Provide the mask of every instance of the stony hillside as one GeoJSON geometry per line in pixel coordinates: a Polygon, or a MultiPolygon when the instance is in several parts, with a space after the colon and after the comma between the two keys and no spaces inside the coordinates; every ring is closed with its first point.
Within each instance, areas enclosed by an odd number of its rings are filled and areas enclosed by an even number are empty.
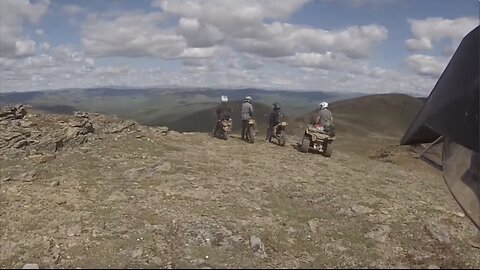
{"type": "Polygon", "coordinates": [[[20,268],[28,263],[47,268],[90,268],[94,267],[137,268],[177,268],[344,267],[479,268],[480,264],[478,231],[460,210],[446,188],[439,172],[418,160],[408,148],[377,145],[367,157],[344,150],[336,151],[331,158],[301,153],[291,146],[282,147],[261,141],[251,144],[245,143],[236,136],[227,141],[215,139],[203,133],[180,133],[163,128],[154,128],[97,114],[78,113],[74,116],[58,116],[33,113],[23,106],[1,112],[0,169],[0,268],[20,268]]]}

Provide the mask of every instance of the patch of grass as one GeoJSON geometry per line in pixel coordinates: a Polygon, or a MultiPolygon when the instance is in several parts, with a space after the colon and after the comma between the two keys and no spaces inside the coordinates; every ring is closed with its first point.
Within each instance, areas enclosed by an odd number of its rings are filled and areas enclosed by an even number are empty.
{"type": "Polygon", "coordinates": [[[162,144],[161,147],[162,148],[165,150],[170,151],[178,152],[183,151],[183,148],[175,145],[166,144],[162,144]]]}
{"type": "Polygon", "coordinates": [[[278,196],[272,196],[268,198],[270,202],[266,207],[271,210],[271,213],[278,216],[287,218],[289,220],[299,224],[306,225],[309,220],[314,219],[324,219],[329,220],[336,215],[331,208],[325,207],[321,204],[313,206],[306,201],[308,197],[302,198],[295,198],[295,197],[291,199],[286,196],[282,197],[278,196]]]}

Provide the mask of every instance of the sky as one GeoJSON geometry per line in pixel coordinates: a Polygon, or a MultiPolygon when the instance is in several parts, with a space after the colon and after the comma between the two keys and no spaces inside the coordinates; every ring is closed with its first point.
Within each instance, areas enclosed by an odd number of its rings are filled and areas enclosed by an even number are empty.
{"type": "Polygon", "coordinates": [[[253,87],[265,89],[382,93],[394,92],[425,96],[431,91],[463,37],[479,25],[480,2],[476,0],[258,0],[88,0],[81,1],[62,0],[0,0],[0,92],[25,91],[73,88],[90,88],[107,86],[150,87],[213,87],[230,88],[253,87]]]}

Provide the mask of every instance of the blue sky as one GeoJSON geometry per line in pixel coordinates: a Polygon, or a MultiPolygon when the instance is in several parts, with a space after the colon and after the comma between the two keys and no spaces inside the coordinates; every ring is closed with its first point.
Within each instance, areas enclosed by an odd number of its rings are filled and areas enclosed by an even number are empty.
{"type": "Polygon", "coordinates": [[[339,1],[327,0],[310,1],[306,0],[185,1],[179,0],[97,0],[93,1],[53,0],[1,0],[0,16],[1,35],[0,44],[0,92],[116,85],[126,85],[134,87],[195,86],[224,87],[253,87],[276,89],[369,92],[373,93],[396,92],[428,94],[449,60],[462,37],[478,25],[479,1],[473,0],[343,0],[339,1]]]}

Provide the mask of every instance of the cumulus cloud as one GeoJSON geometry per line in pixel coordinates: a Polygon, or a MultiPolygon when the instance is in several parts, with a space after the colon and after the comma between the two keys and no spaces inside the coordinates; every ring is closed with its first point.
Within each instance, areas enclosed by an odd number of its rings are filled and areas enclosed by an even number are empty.
{"type": "MultiPolygon", "coordinates": [[[[431,76],[438,73],[437,59],[413,57],[407,63],[419,73],[408,75],[370,65],[370,57],[376,46],[388,38],[388,30],[383,26],[375,24],[365,25],[354,25],[333,29],[323,29],[310,26],[287,23],[288,18],[308,2],[301,0],[268,0],[252,1],[221,0],[207,1],[154,0],[152,4],[155,8],[150,11],[113,11],[105,13],[89,13],[82,7],[70,5],[63,6],[62,12],[79,19],[82,49],[66,46],[55,46],[42,41],[38,44],[23,35],[22,23],[39,21],[44,12],[39,15],[24,15],[8,20],[15,21],[16,39],[9,54],[0,54],[0,65],[1,91],[16,90],[55,89],[73,87],[90,87],[112,85],[128,85],[133,87],[174,85],[183,86],[244,87],[323,90],[330,91],[389,92],[394,91],[429,92],[435,80],[431,76]],[[155,61],[173,61],[172,68],[135,68],[135,63],[143,64],[143,56],[155,61]],[[131,65],[119,65],[97,64],[108,62],[108,57],[130,57],[131,65]],[[12,59],[20,55],[24,58],[12,59]]],[[[427,49],[437,41],[432,37],[418,37],[414,35],[410,46],[427,49]]]]}
{"type": "Polygon", "coordinates": [[[364,26],[354,26],[338,31],[330,31],[308,28],[300,28],[293,32],[293,39],[297,42],[298,46],[302,46],[311,51],[316,52],[334,51],[343,53],[352,58],[367,58],[370,54],[373,48],[380,42],[386,39],[388,35],[388,31],[385,27],[377,25],[368,25],[364,26]]]}
{"type": "Polygon", "coordinates": [[[408,19],[413,37],[414,38],[406,40],[406,45],[409,50],[414,51],[424,50],[433,48],[432,43],[437,42],[443,39],[448,39],[452,42],[452,46],[457,47],[463,37],[476,27],[479,23],[479,18],[464,17],[453,19],[447,19],[436,17],[432,17],[420,20],[416,19],[408,19]]]}
{"type": "Polygon", "coordinates": [[[395,0],[350,0],[351,4],[356,7],[364,6],[365,5],[372,5],[376,6],[380,5],[391,4],[395,2],[395,0]]]}
{"type": "Polygon", "coordinates": [[[316,55],[296,55],[301,67],[290,67],[268,59],[261,61],[256,57],[249,58],[246,54],[233,52],[228,61],[217,61],[213,58],[190,58],[182,60],[182,67],[177,70],[165,70],[161,68],[152,68],[144,69],[123,65],[109,65],[97,66],[94,60],[81,52],[66,46],[52,48],[39,55],[28,57],[21,60],[0,58],[0,75],[2,91],[44,89],[59,89],[73,87],[90,87],[114,85],[124,85],[136,87],[158,87],[175,85],[179,86],[212,87],[252,87],[276,89],[292,89],[334,91],[355,91],[369,93],[402,92],[428,94],[437,79],[430,77],[424,77],[414,74],[408,75],[395,71],[368,65],[350,64],[348,69],[344,70],[339,68],[318,68],[324,66],[323,61],[328,61],[338,56],[328,54],[316,55]],[[250,64],[254,66],[251,70],[245,66],[250,64]],[[309,65],[313,67],[304,67],[309,65]]]}
{"type": "Polygon", "coordinates": [[[433,48],[432,41],[429,39],[425,37],[420,37],[422,38],[418,38],[410,39],[406,40],[406,45],[409,50],[414,51],[426,50],[431,49],[433,48]]]}
{"type": "Polygon", "coordinates": [[[180,58],[212,58],[215,54],[218,49],[217,47],[210,47],[206,48],[187,48],[181,53],[180,58]]]}
{"type": "Polygon", "coordinates": [[[45,42],[44,42],[40,45],[40,49],[44,51],[45,51],[49,50],[51,46],[50,45],[49,43],[45,42]]]}
{"type": "Polygon", "coordinates": [[[229,0],[192,1],[188,0],[154,0],[152,5],[160,8],[166,12],[183,17],[190,18],[195,18],[213,25],[223,24],[226,28],[234,30],[240,26],[245,26],[254,24],[262,21],[265,19],[285,19],[306,4],[309,0],[264,0],[260,1],[248,0],[243,1],[229,0]]]}
{"type": "Polygon", "coordinates": [[[335,61],[335,58],[331,52],[328,52],[324,54],[314,53],[298,53],[293,57],[289,58],[291,66],[303,67],[316,68],[333,69],[338,62],[335,61]]]}
{"type": "Polygon", "coordinates": [[[32,40],[17,40],[15,43],[15,56],[22,57],[32,55],[34,55],[36,50],[36,46],[35,48],[36,43],[32,40]]]}
{"type": "Polygon", "coordinates": [[[33,55],[35,52],[35,42],[27,37],[23,32],[23,26],[26,22],[36,24],[48,10],[48,1],[40,1],[33,3],[27,0],[1,0],[0,5],[0,57],[25,57],[33,55]]]}
{"type": "Polygon", "coordinates": [[[263,59],[251,54],[246,53],[232,52],[233,51],[229,52],[228,57],[224,62],[224,68],[243,70],[250,70],[252,71],[261,69],[266,65],[268,61],[264,60],[263,59]]]}
{"type": "Polygon", "coordinates": [[[463,17],[452,19],[447,19],[436,17],[431,17],[422,20],[414,19],[408,19],[413,37],[406,40],[405,44],[408,49],[413,52],[426,51],[433,51],[438,45],[440,41],[445,40],[450,43],[443,48],[439,48],[441,55],[434,56],[430,55],[418,54],[409,55],[406,59],[407,65],[415,72],[421,75],[436,77],[440,76],[448,62],[448,58],[450,58],[460,43],[463,37],[476,27],[479,23],[479,18],[463,17]]]}
{"type": "Polygon", "coordinates": [[[87,12],[87,9],[76,5],[67,4],[62,7],[62,11],[66,14],[70,16],[72,16],[87,12]]]}
{"type": "Polygon", "coordinates": [[[380,42],[387,38],[387,30],[382,26],[375,25],[359,26],[353,26],[342,30],[330,31],[303,26],[299,26],[283,23],[275,22],[271,24],[262,24],[252,29],[242,37],[230,37],[227,42],[234,48],[240,51],[255,54],[264,57],[278,57],[291,56],[298,52],[324,53],[328,51],[333,51],[342,53],[351,58],[368,58],[374,47],[380,42]]]}
{"type": "Polygon", "coordinates": [[[296,52],[304,50],[321,53],[330,50],[337,50],[353,58],[363,58],[368,56],[374,46],[387,38],[387,29],[377,25],[353,26],[342,30],[330,31],[303,26],[298,26],[276,21],[272,23],[265,23],[265,19],[276,20],[283,20],[305,5],[309,1],[295,1],[289,0],[279,1],[175,1],[161,0],[152,2],[154,6],[161,7],[163,11],[179,17],[179,33],[187,39],[192,46],[211,46],[217,42],[222,42],[241,52],[251,53],[264,57],[276,57],[293,56],[296,52]],[[197,41],[201,38],[202,42],[197,41]]]}
{"type": "Polygon", "coordinates": [[[195,47],[210,47],[220,43],[223,39],[224,35],[217,27],[207,24],[199,22],[197,19],[181,18],[178,26],[177,33],[185,38],[188,46],[195,47]]]}
{"type": "Polygon", "coordinates": [[[157,26],[164,18],[161,12],[144,13],[136,12],[123,14],[114,18],[103,17],[100,15],[88,15],[86,21],[82,28],[82,42],[87,53],[95,57],[118,56],[134,57],[153,56],[164,58],[174,58],[181,54],[187,46],[184,38],[176,34],[174,30],[170,29],[161,28],[157,26]]]}
{"type": "Polygon", "coordinates": [[[447,63],[446,61],[442,61],[432,56],[426,55],[416,54],[407,57],[407,63],[413,70],[422,75],[427,75],[437,77],[441,75],[447,63]]]}
{"type": "Polygon", "coordinates": [[[266,63],[259,58],[251,55],[252,54],[248,54],[241,57],[242,61],[242,66],[244,69],[255,70],[263,68],[263,67],[265,64],[266,63]]]}
{"type": "Polygon", "coordinates": [[[192,58],[188,59],[183,59],[182,61],[182,65],[186,67],[204,67],[214,68],[212,67],[216,64],[215,63],[212,59],[198,58],[192,58]]]}
{"type": "Polygon", "coordinates": [[[26,57],[19,59],[0,58],[0,79],[2,82],[2,91],[7,90],[26,90],[43,89],[55,86],[59,89],[63,84],[63,88],[68,87],[71,83],[76,81],[68,81],[72,78],[83,78],[96,69],[95,60],[86,56],[83,52],[77,51],[73,48],[68,46],[60,46],[52,48],[49,46],[44,46],[43,52],[40,54],[26,57]]]}
{"type": "Polygon", "coordinates": [[[293,56],[297,53],[323,53],[330,51],[343,54],[351,58],[368,58],[375,46],[387,38],[388,32],[386,28],[375,24],[349,27],[330,31],[306,26],[289,24],[278,21],[288,17],[308,2],[303,0],[251,1],[218,0],[206,1],[175,1],[164,0],[152,2],[153,6],[162,8],[162,12],[128,12],[108,17],[103,14],[89,15],[82,27],[82,42],[87,53],[95,57],[121,56],[136,57],[151,56],[166,59],[201,57],[215,57],[212,48],[225,47],[240,53],[245,53],[267,58],[275,58],[293,56]],[[178,17],[178,25],[167,27],[161,23],[168,16],[178,17]],[[267,23],[266,20],[275,20],[267,23]]]}

